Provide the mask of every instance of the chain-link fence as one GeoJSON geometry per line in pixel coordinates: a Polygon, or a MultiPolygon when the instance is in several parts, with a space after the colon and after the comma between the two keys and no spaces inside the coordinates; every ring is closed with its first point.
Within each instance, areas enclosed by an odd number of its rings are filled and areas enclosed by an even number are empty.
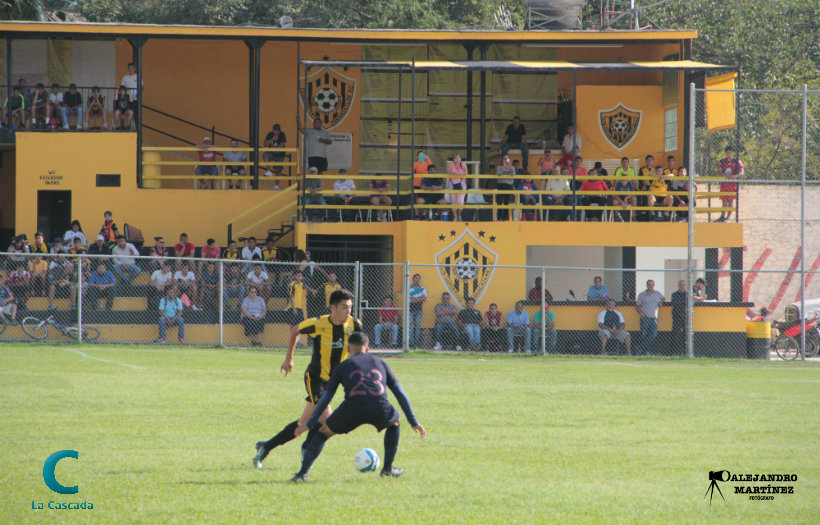
{"type": "Polygon", "coordinates": [[[360,318],[376,352],[399,352],[409,348],[527,354],[638,355],[750,358],[814,356],[820,346],[820,271],[808,271],[804,287],[790,285],[801,276],[796,270],[734,270],[709,263],[690,285],[686,268],[644,269],[500,266],[463,263],[453,265],[300,263],[182,258],[119,257],[86,255],[9,253],[0,255],[3,285],[0,289],[0,339],[132,343],[178,343],[220,346],[286,347],[291,328],[304,319],[329,313],[328,297],[335,289],[346,288],[355,292],[354,315],[360,318]],[[748,293],[762,280],[779,281],[778,293],[764,299],[749,300],[748,293]],[[687,298],[693,296],[692,353],[687,350],[687,298]],[[773,316],[771,311],[784,311],[784,316],[773,316]]]}

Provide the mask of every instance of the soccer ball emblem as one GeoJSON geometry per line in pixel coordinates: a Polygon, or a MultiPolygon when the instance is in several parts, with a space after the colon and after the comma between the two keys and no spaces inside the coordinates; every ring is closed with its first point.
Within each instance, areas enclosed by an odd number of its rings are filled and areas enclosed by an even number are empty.
{"type": "Polygon", "coordinates": [[[336,91],[328,87],[326,87],[321,89],[315,94],[314,101],[318,109],[323,112],[326,113],[332,112],[336,107],[339,101],[336,91]]]}
{"type": "Polygon", "coordinates": [[[354,458],[354,464],[357,470],[363,473],[372,472],[378,469],[380,463],[380,459],[377,453],[373,449],[365,448],[358,451],[354,458]]]}
{"type": "Polygon", "coordinates": [[[477,272],[475,262],[471,259],[465,257],[457,261],[455,270],[457,276],[461,279],[471,279],[475,277],[477,272]]]}
{"type": "Polygon", "coordinates": [[[615,132],[619,133],[623,133],[627,131],[628,125],[625,119],[616,119],[613,123],[613,128],[615,132]]]}

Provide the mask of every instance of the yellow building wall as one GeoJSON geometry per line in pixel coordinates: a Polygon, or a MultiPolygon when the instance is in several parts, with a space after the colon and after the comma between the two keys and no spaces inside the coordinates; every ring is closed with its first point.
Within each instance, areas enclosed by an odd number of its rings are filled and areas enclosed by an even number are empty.
{"type": "Polygon", "coordinates": [[[37,226],[37,190],[70,190],[72,194],[72,218],[80,221],[87,236],[92,239],[102,226],[104,210],[113,211],[115,221],[121,228],[126,222],[142,230],[148,244],[153,237],[161,235],[175,244],[181,231],[188,233],[193,243],[200,247],[211,236],[220,246],[224,246],[228,222],[236,215],[270,197],[270,192],[256,191],[199,191],[191,189],[165,190],[138,189],[136,183],[136,135],[132,133],[17,133],[16,203],[15,224],[18,233],[27,232],[31,238],[37,226]],[[96,174],[120,174],[122,186],[117,188],[96,188],[96,174]]]}

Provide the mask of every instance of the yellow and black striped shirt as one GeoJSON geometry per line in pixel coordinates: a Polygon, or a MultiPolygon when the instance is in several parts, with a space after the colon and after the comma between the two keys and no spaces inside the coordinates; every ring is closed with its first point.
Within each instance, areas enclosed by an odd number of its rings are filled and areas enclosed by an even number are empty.
{"type": "Polygon", "coordinates": [[[227,248],[223,251],[222,256],[222,258],[225,259],[232,260],[236,260],[240,259],[241,255],[240,251],[236,250],[232,252],[231,250],[227,248]]]}
{"type": "Polygon", "coordinates": [[[330,296],[333,292],[333,291],[341,289],[341,285],[337,282],[332,283],[327,281],[324,285],[324,293],[326,305],[328,307],[330,306],[329,299],[330,301],[330,296]]]}
{"type": "Polygon", "coordinates": [[[330,375],[337,365],[348,357],[348,336],[353,332],[362,330],[361,322],[351,316],[342,325],[336,325],[331,322],[328,314],[320,317],[308,319],[299,324],[298,329],[301,334],[311,335],[313,339],[313,351],[311,360],[306,373],[318,376],[325,381],[329,380],[330,375]]]}
{"type": "Polygon", "coordinates": [[[304,310],[305,308],[305,293],[304,284],[300,281],[291,281],[288,286],[288,296],[290,303],[290,308],[296,308],[304,310]]]}
{"type": "Polygon", "coordinates": [[[266,247],[261,247],[262,257],[262,261],[277,261],[277,247],[271,247],[270,249],[266,247]]]}

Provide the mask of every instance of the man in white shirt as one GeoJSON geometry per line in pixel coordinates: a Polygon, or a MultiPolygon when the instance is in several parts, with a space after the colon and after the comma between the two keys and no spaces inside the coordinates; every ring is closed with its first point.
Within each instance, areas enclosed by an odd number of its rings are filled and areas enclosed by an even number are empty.
{"type": "Polygon", "coordinates": [[[168,287],[173,285],[173,274],[167,261],[162,261],[160,264],[160,268],[154,271],[151,276],[151,288],[149,294],[149,310],[155,310],[161,299],[166,293],[168,287]]]}
{"type": "MultiPolygon", "coordinates": [[[[320,175],[328,169],[327,148],[332,142],[329,132],[322,128],[322,124],[321,119],[317,118],[313,120],[313,128],[304,131],[305,139],[305,143],[307,150],[306,155],[308,158],[308,167],[315,167],[320,175]]],[[[297,126],[299,126],[299,122],[297,117],[297,126]]]]}
{"type": "MultiPolygon", "coordinates": [[[[572,206],[572,195],[564,193],[549,193],[541,195],[543,204],[548,206],[557,205],[572,206]]],[[[562,192],[570,190],[569,182],[568,178],[547,179],[543,187],[544,190],[550,192],[562,192]]],[[[564,221],[570,214],[570,210],[548,210],[548,217],[550,221],[564,221]]],[[[555,165],[550,175],[562,175],[562,167],[555,165]]]]}
{"type": "Polygon", "coordinates": [[[177,284],[179,295],[188,294],[189,299],[196,300],[197,296],[197,285],[195,273],[189,270],[189,261],[182,261],[181,270],[176,271],[174,274],[174,280],[177,284]]]}
{"type": "Polygon", "coordinates": [[[248,244],[242,249],[241,254],[242,259],[247,261],[254,260],[263,260],[261,249],[257,245],[257,240],[254,236],[250,236],[247,241],[248,244]]]}
{"type": "Polygon", "coordinates": [[[268,297],[270,289],[270,281],[268,273],[262,270],[262,265],[257,263],[253,265],[253,270],[248,273],[246,278],[247,280],[247,286],[255,286],[261,293],[259,294],[264,294],[263,297],[268,297]]]}
{"type": "Polygon", "coordinates": [[[569,126],[563,140],[562,147],[564,154],[573,154],[573,148],[575,148],[574,154],[576,155],[580,153],[582,145],[581,137],[576,134],[574,126],[569,126]]]}
{"type": "MultiPolygon", "coordinates": [[[[134,63],[128,63],[128,74],[123,76],[120,85],[125,86],[128,90],[128,92],[131,96],[133,101],[136,101],[138,97],[137,89],[138,85],[138,81],[136,72],[136,68],[134,63]]],[[[142,84],[144,87],[144,82],[142,84]]]]}
{"type": "Polygon", "coordinates": [[[636,355],[651,355],[652,344],[657,335],[657,320],[658,308],[665,299],[664,295],[654,289],[654,280],[647,280],[647,289],[639,294],[636,300],[636,309],[640,317],[640,325],[642,338],[637,350],[636,355]]]}
{"type": "MultiPolygon", "coordinates": [[[[225,162],[232,162],[243,163],[247,161],[247,153],[243,151],[225,151],[223,154],[223,158],[225,162]]],[[[236,165],[229,165],[225,166],[224,171],[225,176],[236,175],[245,176],[247,172],[244,164],[238,164],[236,165]]],[[[241,183],[240,179],[236,181],[228,180],[228,189],[240,189],[241,183]]],[[[231,139],[230,144],[230,148],[237,148],[239,147],[237,139],[231,139]]]]}
{"type": "Polygon", "coordinates": [[[608,299],[606,308],[599,313],[597,320],[599,330],[598,334],[602,344],[601,354],[606,354],[606,345],[609,338],[615,338],[626,346],[627,355],[631,355],[631,338],[629,332],[625,330],[625,320],[623,316],[619,311],[615,310],[615,302],[612,298],[608,299]]]}
{"type": "Polygon", "coordinates": [[[132,243],[127,243],[125,238],[122,234],[116,236],[116,244],[112,249],[113,261],[114,263],[113,270],[120,281],[126,284],[130,284],[142,271],[135,263],[134,257],[139,256],[139,252],[132,243]]]}

